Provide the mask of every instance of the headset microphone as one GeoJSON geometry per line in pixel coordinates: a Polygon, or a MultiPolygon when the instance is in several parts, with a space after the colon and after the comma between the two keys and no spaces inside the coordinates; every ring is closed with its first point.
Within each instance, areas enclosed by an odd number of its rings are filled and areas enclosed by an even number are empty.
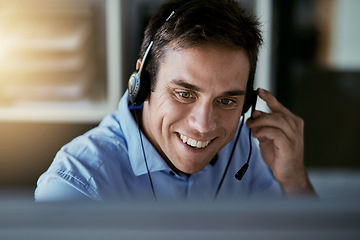
{"type": "Polygon", "coordinates": [[[248,162],[247,164],[246,162],[241,168],[235,175],[235,178],[240,181],[242,179],[246,172],[249,166],[248,162]]]}
{"type": "MultiPolygon", "coordinates": [[[[236,138],[227,164],[214,196],[214,200],[216,199],[224,180],[229,167],[236,147],[244,122],[245,117],[245,113],[249,110],[250,106],[252,108],[251,113],[252,116],[256,106],[257,96],[257,92],[253,90],[251,90],[248,94],[248,101],[245,101],[245,102],[242,113],[242,118],[236,138]]],[[[249,162],[251,157],[252,150],[251,133],[251,129],[249,129],[249,153],[247,161],[235,175],[235,178],[240,181],[243,177],[247,170],[249,166],[249,162]]]]}

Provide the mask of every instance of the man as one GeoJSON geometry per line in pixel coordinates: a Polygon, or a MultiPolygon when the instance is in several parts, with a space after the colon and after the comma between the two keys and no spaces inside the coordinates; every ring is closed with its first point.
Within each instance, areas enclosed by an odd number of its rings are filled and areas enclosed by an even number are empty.
{"type": "Polygon", "coordinates": [[[146,29],[140,57],[136,65],[139,71],[130,78],[129,89],[121,99],[118,110],[106,117],[98,127],[75,139],[60,150],[48,170],[39,179],[35,195],[36,201],[60,201],[85,199],[102,200],[110,199],[135,200],[151,199],[166,200],[196,200],[235,199],[256,195],[281,195],[314,194],[303,163],[303,121],[279,103],[270,92],[261,89],[256,92],[268,105],[272,113],[255,111],[243,127],[244,113],[253,102],[252,88],[261,37],[256,19],[242,10],[233,0],[183,1],[185,0],[166,2],[150,21],[146,29]],[[252,135],[260,141],[260,151],[248,137],[250,128],[252,135]],[[241,182],[233,176],[242,168],[241,182]]]}

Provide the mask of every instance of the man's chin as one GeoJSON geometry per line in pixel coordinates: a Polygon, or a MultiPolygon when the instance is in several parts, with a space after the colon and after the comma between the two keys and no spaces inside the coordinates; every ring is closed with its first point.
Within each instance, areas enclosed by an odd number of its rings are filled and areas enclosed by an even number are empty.
{"type": "Polygon", "coordinates": [[[176,165],[175,167],[179,172],[189,175],[194,174],[199,172],[207,166],[209,162],[205,163],[207,164],[201,164],[201,165],[199,164],[190,166],[186,165],[188,166],[182,165],[178,165],[178,168],[176,165]]]}

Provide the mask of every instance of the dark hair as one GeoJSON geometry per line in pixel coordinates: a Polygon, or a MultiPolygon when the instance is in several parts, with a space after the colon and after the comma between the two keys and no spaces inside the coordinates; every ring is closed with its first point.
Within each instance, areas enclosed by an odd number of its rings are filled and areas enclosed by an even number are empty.
{"type": "Polygon", "coordinates": [[[233,0],[214,0],[190,1],[190,4],[186,5],[189,1],[183,0],[172,0],[164,4],[151,19],[146,28],[140,54],[141,59],[151,41],[153,41],[153,45],[147,63],[146,68],[150,75],[151,83],[151,90],[155,88],[157,74],[160,61],[162,57],[171,44],[177,49],[193,47],[208,43],[236,49],[243,49],[247,52],[250,63],[250,71],[247,86],[247,92],[252,90],[257,61],[259,49],[262,42],[262,38],[259,28],[259,22],[253,15],[248,13],[233,0]],[[174,15],[168,19],[173,11],[175,11],[174,15]]]}

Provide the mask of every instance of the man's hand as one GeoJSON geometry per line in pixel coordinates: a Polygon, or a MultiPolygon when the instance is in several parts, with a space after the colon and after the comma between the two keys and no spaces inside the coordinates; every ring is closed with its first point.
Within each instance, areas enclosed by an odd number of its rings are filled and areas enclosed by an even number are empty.
{"type": "Polygon", "coordinates": [[[272,170],[275,177],[281,184],[283,191],[286,195],[292,195],[306,193],[315,194],[311,184],[308,178],[304,163],[304,121],[299,117],[295,115],[280,103],[277,100],[271,93],[259,88],[258,93],[259,97],[265,101],[270,109],[272,113],[267,113],[259,111],[254,111],[252,118],[247,120],[247,126],[252,129],[253,136],[259,140],[261,153],[264,160],[272,170]]]}

